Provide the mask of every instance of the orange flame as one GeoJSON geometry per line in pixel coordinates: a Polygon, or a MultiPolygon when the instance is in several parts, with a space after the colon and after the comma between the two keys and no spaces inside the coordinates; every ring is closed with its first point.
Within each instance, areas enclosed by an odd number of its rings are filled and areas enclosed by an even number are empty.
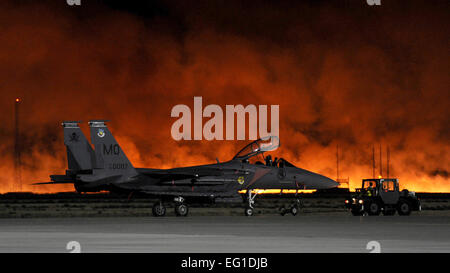
{"type": "Polygon", "coordinates": [[[299,3],[288,7],[276,4],[273,9],[250,8],[246,12],[232,0],[225,8],[213,4],[207,9],[199,4],[167,4],[168,14],[183,14],[182,21],[158,16],[144,19],[100,4],[98,16],[77,16],[70,7],[60,9],[60,5],[33,1],[18,5],[12,0],[0,1],[2,29],[0,37],[0,114],[0,193],[15,190],[13,101],[20,102],[21,171],[23,191],[42,192],[73,191],[73,186],[29,186],[33,182],[49,181],[49,174],[64,173],[67,164],[60,125],[61,120],[109,119],[111,130],[133,164],[138,167],[167,168],[204,164],[230,159],[248,141],[174,141],[169,132],[175,119],[170,117],[172,107],[178,104],[192,105],[194,96],[202,96],[204,105],[219,104],[223,109],[228,105],[280,105],[280,148],[273,154],[285,158],[296,166],[334,178],[336,174],[335,149],[337,143],[341,149],[340,174],[350,178],[350,190],[359,187],[362,179],[372,175],[371,145],[380,143],[391,146],[390,176],[399,179],[401,187],[414,191],[433,192],[450,192],[450,145],[448,93],[448,29],[441,27],[449,24],[448,9],[439,6],[419,4],[405,10],[402,5],[389,4],[389,12],[375,13],[371,16],[360,16],[368,7],[359,4],[350,10],[347,5],[312,5],[299,3]],[[420,31],[410,28],[411,24],[420,27],[420,31]],[[179,21],[187,24],[178,29],[179,21]]]}

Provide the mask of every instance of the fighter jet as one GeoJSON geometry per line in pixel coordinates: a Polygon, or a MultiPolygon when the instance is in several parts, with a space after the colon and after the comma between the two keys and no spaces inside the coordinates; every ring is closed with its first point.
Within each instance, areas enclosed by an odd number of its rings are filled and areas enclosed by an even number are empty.
{"type": "MultiPolygon", "coordinates": [[[[201,199],[210,202],[223,202],[227,200],[240,200],[246,202],[245,215],[250,216],[254,214],[255,197],[260,193],[256,189],[286,189],[293,190],[316,189],[325,189],[337,187],[338,183],[324,176],[297,167],[282,158],[272,160],[272,156],[264,154],[279,148],[280,144],[278,137],[271,136],[254,141],[243,148],[229,161],[212,164],[168,169],[134,168],[106,125],[107,120],[93,120],[89,122],[92,147],[81,130],[77,121],[66,121],[62,123],[64,134],[64,141],[67,151],[68,168],[64,175],[49,175],[52,182],[36,183],[37,184],[73,184],[76,192],[92,192],[105,191],[125,193],[139,193],[148,195],[160,199],[154,205],[152,211],[154,216],[164,216],[166,212],[165,202],[175,202],[175,212],[177,216],[188,216],[188,204],[190,200],[201,199]]],[[[291,213],[295,215],[298,209],[298,200],[291,208],[291,213]]]]}

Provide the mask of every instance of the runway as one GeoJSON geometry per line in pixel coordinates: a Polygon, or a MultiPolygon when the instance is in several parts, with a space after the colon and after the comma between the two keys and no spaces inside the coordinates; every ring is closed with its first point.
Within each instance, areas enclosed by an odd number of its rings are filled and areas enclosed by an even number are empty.
{"type": "Polygon", "coordinates": [[[394,216],[390,217],[354,217],[344,213],[331,213],[290,216],[260,215],[252,217],[238,216],[195,216],[183,218],[175,217],[156,218],[152,217],[90,218],[41,218],[19,219],[0,219],[0,252],[69,252],[66,248],[68,241],[78,241],[81,247],[81,252],[212,252],[292,252],[370,252],[367,248],[368,243],[374,241],[379,244],[381,252],[450,252],[450,215],[421,215],[415,214],[409,217],[394,216]]]}

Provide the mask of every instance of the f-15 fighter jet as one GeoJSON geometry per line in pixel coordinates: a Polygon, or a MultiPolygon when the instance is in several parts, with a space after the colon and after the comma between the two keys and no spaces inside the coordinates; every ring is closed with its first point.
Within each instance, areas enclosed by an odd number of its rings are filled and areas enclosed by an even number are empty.
{"type": "MultiPolygon", "coordinates": [[[[258,192],[254,189],[286,189],[293,190],[316,189],[325,189],[337,187],[338,183],[324,176],[297,167],[282,158],[272,160],[271,155],[263,155],[279,147],[280,143],[278,137],[271,136],[251,142],[241,150],[229,161],[212,164],[168,169],[135,168],[128,159],[108,128],[105,120],[93,120],[89,122],[92,147],[79,127],[79,122],[73,121],[66,121],[62,123],[64,134],[64,143],[67,149],[68,168],[65,175],[50,175],[51,181],[37,184],[54,184],[69,183],[73,184],[77,192],[94,192],[106,190],[111,192],[134,193],[143,193],[159,199],[154,205],[152,211],[154,216],[163,216],[167,213],[164,203],[175,201],[175,213],[179,216],[186,216],[188,212],[188,204],[190,200],[201,199],[206,201],[229,200],[243,200],[246,204],[245,215],[250,216],[254,214],[254,201],[258,192]]],[[[296,214],[298,208],[295,204],[291,209],[291,213],[296,214]]]]}

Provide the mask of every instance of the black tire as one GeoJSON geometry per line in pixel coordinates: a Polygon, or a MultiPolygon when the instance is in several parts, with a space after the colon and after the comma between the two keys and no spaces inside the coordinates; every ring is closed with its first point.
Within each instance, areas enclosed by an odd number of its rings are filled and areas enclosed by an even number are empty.
{"type": "Polygon", "coordinates": [[[165,216],[166,212],[166,208],[162,203],[158,202],[153,205],[152,212],[153,216],[157,217],[161,217],[165,216]]]}
{"type": "Polygon", "coordinates": [[[253,209],[249,207],[248,206],[245,210],[245,215],[248,216],[252,216],[254,213],[253,209]]]}
{"type": "Polygon", "coordinates": [[[380,215],[381,209],[381,207],[379,203],[375,201],[371,202],[367,205],[367,211],[368,215],[372,216],[376,216],[380,215]]]}
{"type": "Polygon", "coordinates": [[[176,216],[180,216],[184,217],[188,215],[189,209],[187,205],[185,204],[179,204],[175,206],[175,212],[176,216]]]}
{"type": "Polygon", "coordinates": [[[411,205],[408,201],[404,200],[400,200],[398,204],[397,210],[399,215],[403,216],[407,216],[410,215],[411,211],[411,205]]]}
{"type": "Polygon", "coordinates": [[[358,209],[352,209],[351,212],[353,216],[362,216],[364,212],[358,209]]]}
{"type": "Polygon", "coordinates": [[[284,207],[280,207],[279,210],[280,215],[283,216],[286,214],[286,208],[284,207]]]}
{"type": "Polygon", "coordinates": [[[295,205],[290,208],[290,213],[294,216],[296,216],[298,212],[298,206],[295,205]]]}

